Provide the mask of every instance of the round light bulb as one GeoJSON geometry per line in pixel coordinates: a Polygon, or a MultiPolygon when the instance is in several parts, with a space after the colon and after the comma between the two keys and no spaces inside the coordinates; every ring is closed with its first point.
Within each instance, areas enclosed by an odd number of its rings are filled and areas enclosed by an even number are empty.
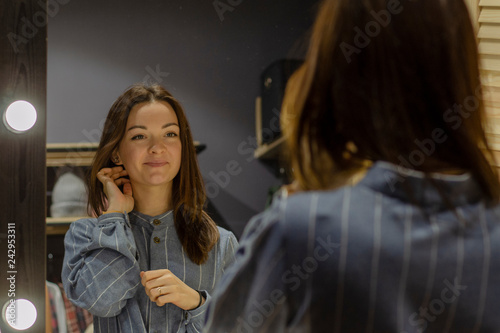
{"type": "Polygon", "coordinates": [[[30,103],[26,101],[20,100],[16,101],[9,105],[5,112],[3,117],[5,125],[12,131],[17,133],[21,133],[26,131],[33,127],[36,122],[37,118],[37,112],[34,106],[30,103]]]}
{"type": "Polygon", "coordinates": [[[17,330],[25,330],[33,326],[36,320],[37,316],[37,312],[36,308],[33,303],[28,300],[24,299],[19,299],[15,300],[10,300],[4,305],[3,309],[4,321],[11,327],[17,330]]]}

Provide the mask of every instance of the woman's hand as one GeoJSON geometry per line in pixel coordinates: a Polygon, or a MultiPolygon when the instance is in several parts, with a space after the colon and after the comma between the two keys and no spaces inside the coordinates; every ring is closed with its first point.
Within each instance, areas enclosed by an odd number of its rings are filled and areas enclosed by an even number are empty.
{"type": "MultiPolygon", "coordinates": [[[[198,292],[188,286],[170,271],[167,269],[162,269],[143,272],[140,273],[142,284],[145,288],[146,293],[149,297],[151,301],[155,302],[158,306],[162,306],[168,303],[171,303],[185,310],[190,310],[196,308],[200,301],[200,296],[198,292]]],[[[202,298],[202,305],[205,300],[202,298]]]]}
{"type": "Polygon", "coordinates": [[[108,206],[107,211],[128,212],[132,211],[134,207],[134,201],[132,193],[132,188],[129,179],[123,177],[128,175],[127,171],[120,166],[110,168],[103,168],[97,173],[97,177],[103,185],[104,192],[108,201],[108,206]],[[123,192],[118,188],[123,184],[123,192]]]}

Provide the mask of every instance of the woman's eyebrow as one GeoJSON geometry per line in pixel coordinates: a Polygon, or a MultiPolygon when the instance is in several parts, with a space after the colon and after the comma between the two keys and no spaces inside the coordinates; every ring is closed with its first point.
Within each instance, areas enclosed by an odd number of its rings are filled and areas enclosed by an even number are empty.
{"type": "Polygon", "coordinates": [[[164,125],[163,124],[162,129],[167,127],[172,126],[174,125],[179,127],[180,126],[176,123],[168,123],[164,125]]]}
{"type": "MultiPolygon", "coordinates": [[[[142,129],[147,130],[147,127],[142,125],[134,125],[127,129],[127,131],[129,131],[133,129],[142,129]]],[[[180,126],[176,123],[168,123],[164,125],[163,124],[162,129],[163,129],[174,125],[179,127],[180,126]]]]}
{"type": "Polygon", "coordinates": [[[127,131],[129,131],[133,129],[142,129],[146,130],[147,128],[145,126],[139,125],[133,125],[135,126],[131,126],[130,129],[129,127],[127,131]]]}

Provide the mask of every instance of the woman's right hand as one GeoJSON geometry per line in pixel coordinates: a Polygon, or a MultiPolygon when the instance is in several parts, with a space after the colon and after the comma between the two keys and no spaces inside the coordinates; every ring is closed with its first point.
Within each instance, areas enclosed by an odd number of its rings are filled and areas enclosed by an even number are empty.
{"type": "Polygon", "coordinates": [[[122,212],[126,211],[127,213],[133,210],[134,206],[134,202],[130,180],[124,177],[128,175],[127,171],[120,166],[110,168],[102,168],[97,174],[97,178],[103,185],[104,192],[108,201],[108,205],[107,212],[122,212]],[[123,184],[123,192],[118,188],[123,184]]]}

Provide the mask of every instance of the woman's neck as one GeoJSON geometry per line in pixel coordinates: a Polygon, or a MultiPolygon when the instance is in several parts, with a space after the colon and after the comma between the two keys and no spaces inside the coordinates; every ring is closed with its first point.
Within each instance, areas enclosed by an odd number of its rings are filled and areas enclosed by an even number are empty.
{"type": "Polygon", "coordinates": [[[132,184],[134,201],[134,210],[149,216],[156,216],[166,212],[173,209],[171,183],[170,183],[168,187],[163,186],[147,187],[132,184]]]}

